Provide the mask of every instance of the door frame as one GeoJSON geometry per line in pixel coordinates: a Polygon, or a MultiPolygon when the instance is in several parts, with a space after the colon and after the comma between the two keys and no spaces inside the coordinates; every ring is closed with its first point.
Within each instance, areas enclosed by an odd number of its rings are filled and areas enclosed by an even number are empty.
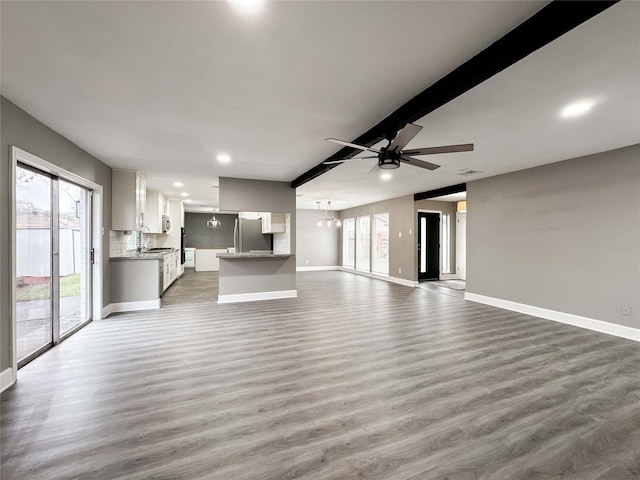
{"type": "Polygon", "coordinates": [[[467,211],[461,212],[456,211],[456,278],[461,279],[466,281],[466,223],[467,211]],[[461,236],[459,228],[459,222],[461,218],[464,218],[464,224],[465,236],[463,240],[461,236]],[[460,278],[459,267],[462,262],[464,265],[464,278],[460,278]],[[461,255],[462,251],[465,254],[461,255]]]}
{"type": "Polygon", "coordinates": [[[416,240],[415,247],[415,277],[417,282],[420,282],[419,277],[419,243],[420,241],[418,233],[419,229],[419,213],[427,213],[438,214],[439,218],[439,232],[438,271],[439,269],[438,276],[439,280],[442,280],[442,247],[441,249],[442,241],[442,211],[423,209],[419,209],[416,211],[415,222],[415,236],[416,240]]]}
{"type": "Polygon", "coordinates": [[[19,148],[11,144],[10,149],[10,261],[11,283],[11,289],[9,293],[10,311],[10,329],[12,349],[11,372],[11,381],[6,385],[0,385],[0,390],[4,390],[17,381],[18,362],[17,353],[17,335],[15,294],[17,285],[16,278],[16,169],[19,162],[86,188],[93,191],[91,218],[91,240],[94,251],[94,262],[91,269],[91,320],[102,318],[102,306],[103,284],[102,280],[103,264],[102,260],[103,244],[102,240],[103,226],[102,212],[103,198],[103,190],[102,186],[19,148]]]}

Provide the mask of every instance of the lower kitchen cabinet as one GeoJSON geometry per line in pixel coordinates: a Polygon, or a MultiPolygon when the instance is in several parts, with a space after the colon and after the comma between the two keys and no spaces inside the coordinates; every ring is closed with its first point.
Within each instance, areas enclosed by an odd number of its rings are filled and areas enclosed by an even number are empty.
{"type": "Polygon", "coordinates": [[[181,273],[180,262],[180,252],[176,252],[165,255],[163,261],[163,292],[179,277],[181,273]]]}

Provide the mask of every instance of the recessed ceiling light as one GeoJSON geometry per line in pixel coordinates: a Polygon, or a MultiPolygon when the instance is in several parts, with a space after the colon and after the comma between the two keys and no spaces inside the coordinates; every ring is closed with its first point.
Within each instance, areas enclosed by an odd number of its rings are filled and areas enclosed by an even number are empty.
{"type": "Polygon", "coordinates": [[[184,202],[186,203],[190,203],[193,201],[189,199],[185,199],[184,202]]]}
{"type": "Polygon", "coordinates": [[[183,183],[181,182],[174,182],[174,184],[172,184],[176,187],[182,187],[183,185],[183,183]]]}
{"type": "Polygon", "coordinates": [[[240,13],[246,15],[254,15],[258,13],[263,9],[266,0],[229,0],[230,3],[235,10],[240,13]]]}
{"type": "Polygon", "coordinates": [[[385,172],[380,175],[380,179],[387,181],[391,179],[392,178],[392,174],[388,172],[385,172]]]}
{"type": "Polygon", "coordinates": [[[184,192],[183,191],[180,195],[183,197],[188,197],[188,193],[184,192]]]}
{"type": "Polygon", "coordinates": [[[216,157],[219,162],[224,163],[228,163],[232,160],[231,159],[230,155],[226,154],[220,154],[216,157]]]}
{"type": "Polygon", "coordinates": [[[560,114],[564,118],[572,118],[580,116],[590,111],[594,104],[593,101],[586,100],[582,100],[570,104],[563,108],[560,114]]]}

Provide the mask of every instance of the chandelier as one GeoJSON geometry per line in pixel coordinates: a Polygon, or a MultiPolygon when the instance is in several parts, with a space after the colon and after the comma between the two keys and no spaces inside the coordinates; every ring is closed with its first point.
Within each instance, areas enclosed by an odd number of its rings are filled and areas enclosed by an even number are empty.
{"type": "MultiPolygon", "coordinates": [[[[331,208],[331,202],[332,201],[328,200],[324,215],[324,217],[320,219],[317,223],[318,226],[321,227],[324,225],[331,227],[335,224],[336,228],[341,226],[341,221],[333,217],[329,217],[329,213],[328,213],[331,208]]],[[[318,212],[321,212],[321,202],[317,201],[318,208],[318,212]]]]}
{"type": "Polygon", "coordinates": [[[221,225],[221,221],[217,219],[216,218],[214,213],[212,217],[212,218],[208,220],[206,224],[208,228],[219,228],[221,225]]]}

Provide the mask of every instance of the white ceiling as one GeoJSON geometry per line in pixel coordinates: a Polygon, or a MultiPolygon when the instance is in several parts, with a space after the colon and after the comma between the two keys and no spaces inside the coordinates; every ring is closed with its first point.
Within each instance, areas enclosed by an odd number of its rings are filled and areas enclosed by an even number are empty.
{"type": "MultiPolygon", "coordinates": [[[[185,190],[195,205],[217,206],[218,176],[290,181],[336,151],[336,146],[322,140],[327,136],[352,140],[425,88],[492,43],[541,8],[547,2],[267,2],[262,15],[243,17],[223,2],[1,2],[2,95],[112,167],[142,170],[151,188],[159,188],[174,198],[185,190]],[[214,158],[220,152],[232,154],[233,162],[221,165],[214,158]],[[172,185],[177,179],[186,184],[181,190],[172,185]]],[[[475,142],[475,152],[422,157],[444,166],[433,173],[405,165],[394,173],[394,180],[382,183],[375,174],[367,175],[372,161],[346,163],[297,189],[300,208],[316,208],[316,200],[331,199],[335,210],[462,182],[457,173],[464,168],[484,171],[477,178],[639,142],[640,3],[623,1],[515,65],[417,122],[425,127],[408,148],[451,143],[475,142]],[[590,115],[570,122],[558,118],[557,113],[568,101],[589,96],[599,101],[590,115]]]]}

